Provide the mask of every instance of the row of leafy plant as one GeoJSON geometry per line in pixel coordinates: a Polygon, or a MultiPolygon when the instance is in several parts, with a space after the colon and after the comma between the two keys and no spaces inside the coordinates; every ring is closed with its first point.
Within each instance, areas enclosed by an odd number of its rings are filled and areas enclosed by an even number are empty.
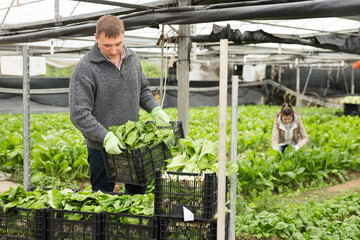
{"type": "MultiPolygon", "coordinates": [[[[328,178],[329,174],[335,174],[341,179],[346,172],[358,168],[360,161],[360,139],[357,134],[357,130],[360,124],[358,117],[337,117],[335,114],[337,110],[322,108],[301,108],[302,118],[308,132],[310,141],[302,150],[283,155],[278,154],[270,149],[270,143],[273,119],[279,108],[271,106],[239,106],[238,122],[238,144],[237,144],[239,172],[238,176],[242,191],[246,193],[266,188],[273,189],[275,185],[279,188],[308,181],[310,179],[317,179],[328,178]]],[[[64,112],[56,114],[32,114],[31,119],[31,145],[32,167],[32,182],[59,185],[61,180],[70,181],[75,178],[88,178],[89,168],[86,158],[86,147],[84,139],[79,131],[75,129],[64,112]]],[[[0,161],[2,170],[18,172],[20,179],[23,161],[22,130],[22,115],[5,114],[0,116],[3,127],[0,131],[0,161]]],[[[189,136],[193,139],[206,139],[212,142],[218,142],[218,107],[201,107],[199,108],[190,108],[189,136]]],[[[229,153],[231,127],[230,118],[231,112],[229,107],[228,115],[227,142],[229,153]]],[[[172,120],[176,118],[176,109],[166,109],[172,120]]],[[[151,120],[149,114],[141,111],[141,120],[151,120]]]]}
{"type": "MultiPolygon", "coordinates": [[[[267,225],[261,223],[267,221],[258,219],[263,215],[270,219],[273,214],[282,217],[284,209],[280,207],[269,208],[277,194],[294,191],[303,187],[316,186],[335,176],[344,182],[348,171],[358,169],[360,162],[360,140],[358,133],[360,122],[359,117],[342,116],[337,109],[313,108],[301,108],[302,119],[309,136],[309,142],[304,148],[297,152],[288,147],[284,155],[270,149],[270,143],[273,119],[280,107],[262,106],[240,106],[238,121],[238,143],[237,148],[238,154],[237,195],[237,221],[243,225],[241,217],[247,215],[249,211],[253,213],[253,218],[246,219],[248,226],[259,222],[258,233],[251,228],[238,228],[238,235],[254,234],[259,237],[276,236],[287,238],[291,235],[295,239],[302,239],[298,233],[302,234],[305,239],[316,239],[303,234],[312,229],[308,225],[305,229],[297,229],[285,236],[282,232],[267,231],[267,225]]],[[[82,136],[72,125],[68,119],[67,114],[42,114],[32,116],[31,128],[32,144],[32,182],[36,181],[37,173],[43,182],[45,178],[51,186],[57,186],[63,179],[70,180],[77,177],[88,177],[88,165],[86,161],[86,147],[82,136]],[[74,165],[74,156],[82,160],[80,165],[74,165]],[[77,143],[73,147],[69,147],[73,142],[77,143]]],[[[0,120],[6,128],[0,129],[0,160],[4,169],[10,171],[22,169],[22,122],[21,115],[1,115],[0,120]]],[[[216,143],[218,139],[218,107],[202,107],[200,108],[190,108],[189,136],[193,139],[216,143]]],[[[227,144],[229,153],[231,125],[230,120],[231,112],[229,108],[228,113],[227,144]]],[[[176,120],[176,109],[165,109],[172,119],[176,120]]],[[[141,119],[150,121],[148,113],[141,111],[141,119]]],[[[337,219],[329,218],[333,227],[337,219]]]]}
{"type": "Polygon", "coordinates": [[[23,187],[19,185],[11,188],[0,195],[0,205],[3,206],[3,211],[7,211],[13,207],[24,208],[39,209],[50,208],[54,209],[72,211],[66,215],[66,219],[81,220],[82,216],[73,211],[91,212],[101,212],[103,211],[136,215],[152,216],[154,211],[154,197],[153,193],[143,194],[145,195],[137,194],[132,196],[130,195],[117,195],[100,192],[102,191],[94,192],[89,189],[77,192],[70,189],[59,189],[53,188],[50,190],[45,190],[38,187],[33,191],[25,191],[23,187]]]}
{"type": "MultiPolygon", "coordinates": [[[[87,161],[87,153],[85,140],[81,134],[71,123],[67,114],[60,113],[54,114],[32,114],[30,126],[31,142],[31,180],[33,184],[37,184],[41,186],[58,186],[77,178],[88,178],[89,174],[89,165],[87,161]]],[[[0,120],[2,127],[0,130],[0,170],[12,173],[18,181],[21,181],[23,174],[23,123],[21,114],[4,114],[0,116],[0,120]]]]}
{"type": "Polygon", "coordinates": [[[248,207],[243,213],[236,216],[236,227],[237,235],[244,239],[252,238],[266,239],[272,236],[276,236],[282,239],[300,240],[317,239],[341,240],[350,239],[360,239],[360,192],[352,194],[347,194],[319,203],[312,201],[307,203],[287,205],[275,212],[265,211],[258,213],[248,207]]]}

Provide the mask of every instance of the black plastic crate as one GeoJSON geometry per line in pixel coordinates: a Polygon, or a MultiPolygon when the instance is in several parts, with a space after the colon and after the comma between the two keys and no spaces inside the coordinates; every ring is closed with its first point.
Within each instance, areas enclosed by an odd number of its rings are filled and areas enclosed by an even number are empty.
{"type": "Polygon", "coordinates": [[[61,240],[68,239],[74,240],[78,239],[87,240],[101,240],[101,213],[62,210],[48,209],[47,212],[47,239],[51,240],[56,239],[61,240]],[[76,218],[74,218],[74,214],[76,214],[76,218]]]}
{"type": "Polygon", "coordinates": [[[345,103],[344,106],[344,115],[359,116],[360,116],[360,106],[359,104],[355,104],[345,103]]]}
{"type": "MultiPolygon", "coordinates": [[[[165,166],[165,160],[172,157],[170,150],[163,141],[150,148],[146,146],[134,149],[121,149],[122,153],[118,155],[110,154],[103,150],[104,162],[109,182],[117,182],[128,183],[138,185],[145,185],[154,178],[154,170],[157,168],[161,168],[165,166]]],[[[184,134],[181,122],[171,122],[176,141],[180,138],[184,138],[184,134]]]]}
{"type": "Polygon", "coordinates": [[[158,221],[156,217],[144,216],[140,216],[118,213],[102,212],[102,240],[114,240],[131,239],[135,240],[152,239],[158,239],[158,221]]]}
{"type": "MultiPolygon", "coordinates": [[[[159,240],[165,240],[176,239],[180,240],[184,239],[189,240],[217,240],[217,220],[201,220],[189,221],[185,222],[183,219],[179,218],[163,217],[159,217],[159,240]]],[[[229,214],[227,214],[225,221],[225,239],[228,239],[229,214]]]]}
{"type": "Polygon", "coordinates": [[[202,174],[192,173],[175,172],[156,170],[155,175],[155,192],[154,215],[166,217],[176,217],[183,218],[183,207],[185,207],[194,214],[194,219],[213,219],[217,210],[217,189],[218,181],[216,173],[206,173],[202,174]]]}
{"type": "Polygon", "coordinates": [[[15,207],[10,209],[6,212],[3,211],[3,208],[0,207],[0,239],[20,239],[43,240],[47,239],[46,236],[46,209],[39,209],[19,208],[15,207]]]}

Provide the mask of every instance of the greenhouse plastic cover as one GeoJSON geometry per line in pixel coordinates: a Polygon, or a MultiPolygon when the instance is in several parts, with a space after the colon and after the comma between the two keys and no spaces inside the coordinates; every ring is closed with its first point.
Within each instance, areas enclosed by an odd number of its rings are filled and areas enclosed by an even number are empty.
{"type": "MultiPolygon", "coordinates": [[[[138,29],[146,27],[158,28],[160,24],[188,24],[235,20],[245,20],[254,19],[258,20],[315,18],[328,17],[335,17],[356,16],[360,15],[360,0],[345,1],[331,0],[315,0],[313,1],[252,1],[250,2],[260,3],[250,6],[239,6],[239,1],[232,4],[218,4],[203,6],[178,7],[148,10],[130,14],[122,17],[126,30],[138,29]]],[[[336,34],[317,36],[307,39],[300,39],[296,36],[272,35],[260,30],[255,32],[241,32],[234,31],[233,40],[239,44],[251,43],[270,42],[302,44],[351,53],[359,53],[359,37],[353,36],[336,34]]],[[[88,21],[70,26],[64,25],[60,27],[56,26],[52,28],[22,31],[7,31],[0,33],[0,44],[31,42],[45,40],[62,36],[72,37],[87,36],[92,36],[95,31],[95,23],[90,23],[88,21]]],[[[246,3],[251,1],[242,1],[241,3],[246,3]]]]}

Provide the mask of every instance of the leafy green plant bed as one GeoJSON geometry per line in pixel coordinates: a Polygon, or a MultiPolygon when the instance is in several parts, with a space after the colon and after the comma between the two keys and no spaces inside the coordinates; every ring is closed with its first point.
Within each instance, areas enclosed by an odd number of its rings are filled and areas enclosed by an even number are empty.
{"type": "MultiPolygon", "coordinates": [[[[70,122],[68,114],[62,113],[54,114],[32,114],[30,126],[31,142],[31,181],[34,185],[54,187],[63,186],[71,187],[72,180],[76,178],[80,179],[89,178],[89,165],[87,161],[87,153],[85,140],[79,131],[70,122]]],[[[2,171],[11,173],[14,179],[21,182],[23,175],[23,145],[22,114],[1,114],[0,119],[2,126],[0,130],[0,167],[2,171]]]]}
{"type": "Polygon", "coordinates": [[[360,238],[360,192],[352,194],[347,194],[319,203],[312,202],[287,206],[274,212],[264,211],[257,213],[248,207],[242,214],[237,215],[236,222],[237,236],[246,238],[250,236],[253,238],[264,239],[274,236],[284,239],[356,239],[360,238]]]}
{"type": "MultiPolygon", "coordinates": [[[[300,108],[301,117],[309,137],[309,142],[296,153],[289,147],[283,155],[270,149],[272,127],[275,115],[279,110],[280,106],[239,106],[237,149],[238,155],[237,163],[238,167],[237,180],[237,209],[238,223],[246,215],[249,219],[248,229],[243,229],[237,224],[238,237],[246,236],[265,239],[269,237],[301,239],[343,239],[354,239],[359,238],[357,229],[352,227],[352,223],[357,224],[358,213],[349,210],[350,214],[339,216],[329,215],[321,218],[329,227],[323,229],[319,223],[300,228],[300,224],[294,223],[298,228],[293,229],[291,223],[284,220],[290,218],[287,212],[294,208],[287,206],[270,208],[271,202],[279,196],[309,189],[316,189],[326,184],[331,185],[348,180],[348,173],[360,168],[360,117],[338,115],[339,109],[321,108],[300,108]],[[354,234],[350,236],[351,230],[346,228],[345,224],[350,224],[354,234]],[[273,225],[279,222],[287,224],[273,225]],[[316,236],[316,232],[322,233],[316,236]]],[[[85,142],[81,134],[73,127],[66,114],[33,114],[31,118],[31,131],[32,183],[41,186],[62,186],[76,178],[87,178],[89,174],[85,142]]],[[[21,182],[22,174],[23,150],[22,141],[22,115],[5,114],[0,116],[1,127],[0,132],[0,170],[13,173],[17,172],[21,182]]],[[[189,115],[189,137],[195,141],[218,143],[218,107],[213,107],[190,108],[189,115]]],[[[176,109],[165,109],[171,119],[176,119],[176,109]]],[[[146,112],[140,111],[141,121],[151,120],[146,112]]],[[[177,160],[181,160],[172,164],[174,168],[178,162],[184,167],[191,167],[182,163],[180,155],[177,160]]],[[[199,150],[198,144],[194,146],[186,146],[190,151],[199,150]]],[[[228,117],[227,136],[231,133],[230,117],[228,117]]],[[[206,154],[209,163],[210,168],[212,161],[211,154],[206,154]]],[[[230,155],[230,137],[227,140],[228,155],[230,155]]],[[[307,208],[314,212],[312,205],[308,202],[307,208]]],[[[314,206],[326,209],[325,205],[318,205],[314,202],[314,206]]],[[[204,168],[202,162],[196,168],[204,168]]],[[[231,114],[230,107],[227,115],[231,114]]]]}

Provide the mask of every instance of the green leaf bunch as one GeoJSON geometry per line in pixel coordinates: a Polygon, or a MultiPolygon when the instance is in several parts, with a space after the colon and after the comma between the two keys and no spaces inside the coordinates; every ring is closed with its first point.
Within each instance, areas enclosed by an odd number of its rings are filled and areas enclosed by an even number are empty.
{"type": "MultiPolygon", "coordinates": [[[[180,172],[197,173],[211,173],[213,172],[218,173],[218,143],[205,139],[200,139],[194,140],[189,137],[184,138],[186,139],[179,139],[178,146],[171,147],[171,151],[173,158],[168,159],[166,168],[170,171],[180,172]]],[[[237,172],[237,165],[231,161],[226,161],[226,175],[229,176],[237,172]]]]}
{"type": "Polygon", "coordinates": [[[258,214],[252,208],[247,208],[243,213],[236,216],[236,223],[237,235],[243,235],[250,234],[258,238],[267,238],[271,236],[278,236],[284,239],[336,239],[359,239],[360,235],[360,192],[352,194],[345,194],[318,204],[314,202],[304,203],[299,205],[287,206],[275,212],[262,211],[258,214]]]}
{"type": "Polygon", "coordinates": [[[118,138],[125,149],[130,149],[139,148],[143,146],[147,146],[150,147],[155,145],[163,141],[170,147],[175,144],[175,137],[174,133],[170,124],[166,126],[158,127],[155,122],[149,122],[145,123],[144,121],[129,121],[122,125],[118,126],[113,126],[109,127],[109,131],[112,131],[118,138]]]}
{"type": "MultiPolygon", "coordinates": [[[[44,190],[40,188],[37,188],[33,191],[26,192],[23,187],[19,185],[12,187],[0,195],[1,205],[3,207],[3,211],[8,211],[11,207],[16,207],[36,209],[40,209],[49,207],[53,209],[73,211],[96,212],[100,212],[104,211],[118,213],[123,213],[135,215],[152,216],[154,211],[154,193],[149,193],[144,195],[138,194],[132,196],[130,195],[121,195],[109,194],[101,192],[84,191],[75,192],[69,189],[58,189],[44,190]]],[[[75,218],[79,215],[68,214],[69,218],[75,218]]]]}

